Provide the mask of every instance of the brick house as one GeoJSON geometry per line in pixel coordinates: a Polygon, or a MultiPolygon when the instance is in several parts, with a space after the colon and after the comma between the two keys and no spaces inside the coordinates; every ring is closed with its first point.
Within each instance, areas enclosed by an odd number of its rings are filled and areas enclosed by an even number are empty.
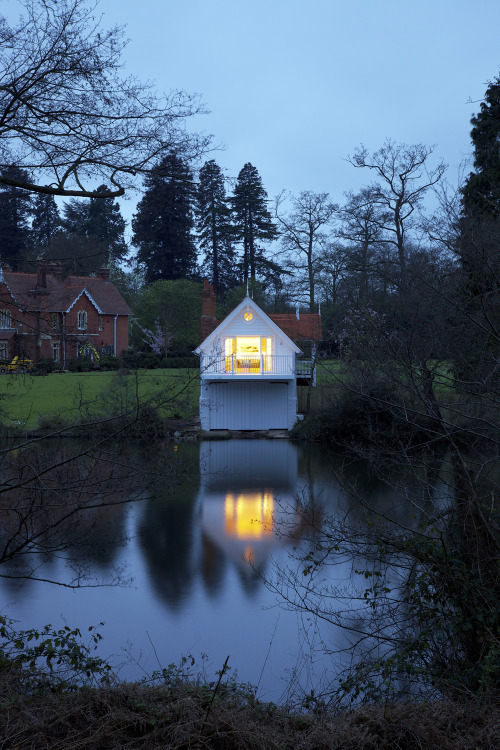
{"type": "Polygon", "coordinates": [[[52,358],[64,368],[70,360],[89,353],[93,359],[96,354],[110,354],[120,357],[128,347],[128,320],[132,312],[110,280],[109,269],[100,269],[98,277],[69,276],[63,280],[61,266],[39,259],[36,274],[12,272],[8,266],[0,267],[0,359],[10,359],[16,355],[37,361],[42,358],[52,358]]]}

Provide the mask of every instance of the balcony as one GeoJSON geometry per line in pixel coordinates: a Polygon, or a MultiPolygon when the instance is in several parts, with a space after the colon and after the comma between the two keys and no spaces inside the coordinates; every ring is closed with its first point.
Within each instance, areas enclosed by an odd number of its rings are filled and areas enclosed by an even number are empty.
{"type": "Polygon", "coordinates": [[[240,355],[213,355],[201,354],[201,378],[209,378],[246,377],[250,378],[259,377],[283,377],[291,380],[296,375],[301,378],[311,378],[313,371],[313,361],[301,359],[295,360],[294,355],[268,355],[264,354],[240,355]]]}
{"type": "Polygon", "coordinates": [[[284,377],[290,379],[295,376],[294,355],[268,355],[264,354],[236,355],[213,355],[201,354],[201,378],[224,378],[236,376],[253,378],[257,377],[284,377]]]}

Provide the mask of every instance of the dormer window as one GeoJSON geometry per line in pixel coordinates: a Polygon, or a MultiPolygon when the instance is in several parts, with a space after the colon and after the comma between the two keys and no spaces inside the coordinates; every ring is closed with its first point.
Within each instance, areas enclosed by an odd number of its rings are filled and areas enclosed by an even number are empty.
{"type": "Polygon", "coordinates": [[[4,310],[0,310],[0,329],[11,329],[11,311],[7,309],[2,309],[4,310]]]}
{"type": "Polygon", "coordinates": [[[77,312],[77,324],[78,330],[86,330],[87,328],[87,312],[82,310],[77,312]]]}

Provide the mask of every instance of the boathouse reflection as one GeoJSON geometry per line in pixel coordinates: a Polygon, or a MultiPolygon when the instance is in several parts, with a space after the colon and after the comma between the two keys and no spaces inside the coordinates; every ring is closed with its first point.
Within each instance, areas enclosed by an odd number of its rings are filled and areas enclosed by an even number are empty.
{"type": "Polygon", "coordinates": [[[298,456],[295,445],[287,440],[228,440],[204,442],[200,450],[200,465],[201,483],[198,501],[201,518],[202,534],[247,576],[255,575],[274,550],[288,542],[290,534],[296,533],[301,523],[301,518],[297,511],[296,501],[298,456]]]}
{"type": "MultiPolygon", "coordinates": [[[[210,598],[215,598],[223,593],[234,574],[246,596],[254,596],[262,585],[259,576],[270,557],[276,555],[301,536],[310,519],[296,498],[304,495],[304,485],[310,485],[309,477],[298,478],[298,449],[290,440],[235,440],[203,441],[198,444],[182,446],[182,460],[198,458],[195,452],[199,449],[199,484],[187,481],[159,491],[142,505],[139,529],[140,548],[148,569],[148,579],[158,595],[173,609],[180,610],[195,596],[199,581],[210,598]]],[[[308,499],[314,507],[314,499],[308,492],[308,499]]]]}

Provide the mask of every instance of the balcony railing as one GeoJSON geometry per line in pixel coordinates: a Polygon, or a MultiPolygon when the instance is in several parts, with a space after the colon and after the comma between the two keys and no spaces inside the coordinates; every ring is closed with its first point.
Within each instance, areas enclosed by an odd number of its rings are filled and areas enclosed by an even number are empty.
{"type": "Polygon", "coordinates": [[[285,375],[289,377],[294,375],[294,359],[293,355],[267,355],[263,354],[247,355],[231,355],[227,356],[202,354],[201,367],[202,376],[222,375],[226,376],[239,375],[285,375]]]}
{"type": "Polygon", "coordinates": [[[297,376],[307,377],[311,377],[313,373],[313,360],[305,359],[296,359],[296,372],[297,376]]]}

